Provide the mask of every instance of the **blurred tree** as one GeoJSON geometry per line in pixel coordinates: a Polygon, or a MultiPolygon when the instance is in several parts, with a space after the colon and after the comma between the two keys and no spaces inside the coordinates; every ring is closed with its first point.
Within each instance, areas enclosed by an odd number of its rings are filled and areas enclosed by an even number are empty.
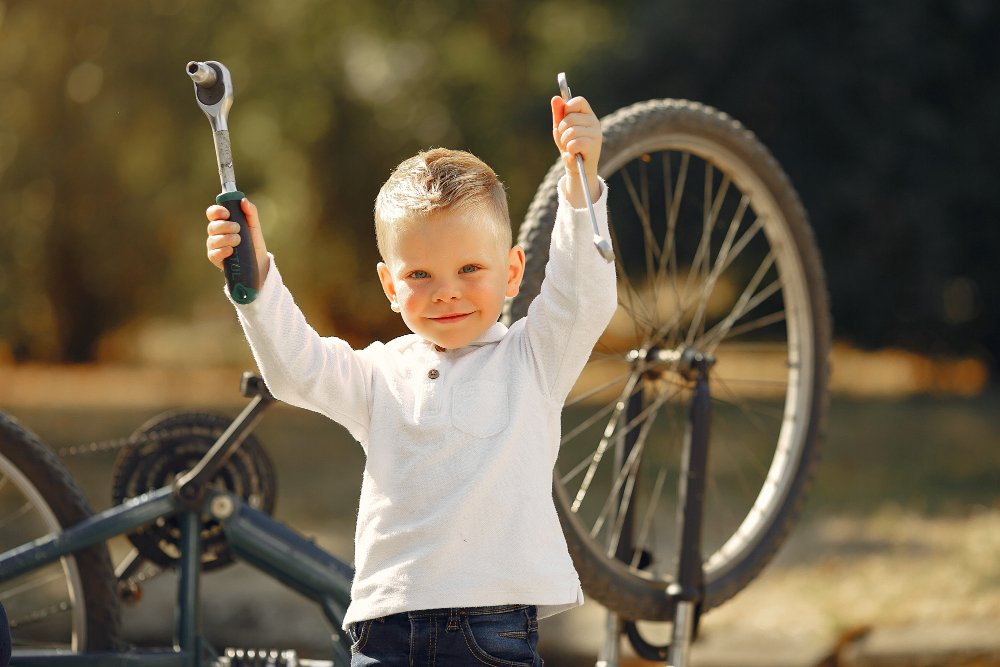
{"type": "Polygon", "coordinates": [[[203,258],[204,209],[217,191],[208,125],[181,70],[189,59],[219,59],[233,71],[237,99],[230,117],[238,183],[260,205],[269,243],[301,303],[320,326],[358,343],[401,331],[375,283],[371,205],[391,167],[420,148],[446,144],[471,150],[494,166],[508,185],[515,226],[554,155],[549,137],[547,102],[561,69],[601,113],[651,97],[687,97],[717,106],[740,120],[770,146],[802,194],[824,253],[838,335],[864,345],[903,345],[926,352],[1000,353],[1000,283],[993,276],[1000,236],[989,187],[998,174],[997,132],[988,115],[1000,104],[1000,9],[987,0],[800,4],[787,0],[623,0],[619,2],[409,0],[405,2],[330,3],[317,0],[271,0],[237,5],[176,0],[0,2],[0,346],[17,360],[84,361],[94,359],[104,339],[159,317],[189,318],[200,303],[222,310],[220,278],[203,258]]]}
{"type": "Polygon", "coordinates": [[[0,137],[0,206],[3,210],[0,285],[0,336],[16,360],[88,361],[109,331],[145,317],[183,314],[207,292],[217,301],[219,284],[203,259],[203,210],[214,192],[211,137],[181,69],[190,58],[224,60],[234,74],[237,99],[230,117],[238,183],[261,206],[270,245],[304,302],[323,314],[342,336],[359,341],[398,327],[373,279],[377,255],[371,229],[371,207],[380,184],[399,160],[429,145],[462,145],[495,165],[512,190],[513,211],[522,210],[554,153],[548,143],[547,99],[555,84],[541,81],[531,62],[546,62],[546,80],[559,62],[579,57],[576,47],[557,48],[531,17],[548,5],[499,1],[478,7],[462,2],[330,3],[302,0],[248,3],[237,12],[221,5],[152,0],[126,4],[104,0],[76,6],[45,0],[7,5],[0,28],[0,99],[4,99],[0,137]],[[43,42],[54,46],[40,55],[31,45],[43,42]]]}

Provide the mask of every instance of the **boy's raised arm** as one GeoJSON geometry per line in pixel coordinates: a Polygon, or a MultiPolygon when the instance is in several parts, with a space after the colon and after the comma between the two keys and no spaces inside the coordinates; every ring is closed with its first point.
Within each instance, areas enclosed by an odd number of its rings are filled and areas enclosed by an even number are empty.
{"type": "Polygon", "coordinates": [[[594,245],[592,227],[575,155],[581,155],[601,238],[609,238],[606,207],[608,194],[596,171],[602,143],[600,123],[586,100],[578,97],[565,102],[559,96],[551,100],[554,139],[566,171],[558,186],[560,202],[551,236],[549,255],[540,291],[529,307],[525,325],[528,343],[535,365],[552,398],[562,402],[576,381],[594,346],[613,315],[617,302],[615,264],[606,260],[594,245]]]}
{"type": "Polygon", "coordinates": [[[600,186],[598,176],[598,164],[601,152],[602,134],[599,120],[584,97],[574,97],[567,101],[555,95],[551,100],[553,139],[560,154],[568,177],[567,196],[569,203],[575,208],[583,208],[586,204],[578,169],[576,154],[582,157],[591,199],[596,201],[600,194],[600,186]]]}

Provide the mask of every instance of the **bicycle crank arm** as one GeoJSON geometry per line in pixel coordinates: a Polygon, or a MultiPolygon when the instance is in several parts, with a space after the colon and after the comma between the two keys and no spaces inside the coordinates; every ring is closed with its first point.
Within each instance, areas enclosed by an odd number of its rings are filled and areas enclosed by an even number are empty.
{"type": "Polygon", "coordinates": [[[213,136],[222,191],[216,198],[216,203],[225,207],[229,213],[229,219],[239,225],[240,243],[235,247],[232,255],[223,261],[223,268],[229,293],[236,302],[243,304],[250,303],[255,299],[260,286],[255,251],[247,223],[241,207],[241,202],[245,195],[237,189],[227,120],[228,112],[233,102],[233,87],[228,69],[218,61],[192,62],[187,63],[186,71],[194,84],[196,101],[208,117],[213,130],[213,136]]]}
{"type": "MultiPolygon", "coordinates": [[[[609,263],[614,261],[614,254],[610,242],[601,236],[584,167],[583,157],[579,154],[575,155],[580,179],[591,221],[594,235],[593,240],[595,246],[603,258],[609,263]]],[[[572,97],[565,74],[561,72],[556,76],[561,96],[564,101],[568,101],[572,97]]]]}

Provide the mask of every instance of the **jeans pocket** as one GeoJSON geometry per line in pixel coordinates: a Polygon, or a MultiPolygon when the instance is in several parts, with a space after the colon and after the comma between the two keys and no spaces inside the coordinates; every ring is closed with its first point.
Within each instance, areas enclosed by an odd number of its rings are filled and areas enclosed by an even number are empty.
{"type": "Polygon", "coordinates": [[[533,607],[525,606],[502,612],[468,615],[463,618],[462,627],[468,649],[477,661],[496,667],[529,667],[540,662],[537,657],[537,622],[533,607]]]}
{"type": "Polygon", "coordinates": [[[365,620],[350,625],[348,631],[352,641],[351,650],[351,654],[354,655],[364,649],[369,637],[373,620],[365,620]]]}

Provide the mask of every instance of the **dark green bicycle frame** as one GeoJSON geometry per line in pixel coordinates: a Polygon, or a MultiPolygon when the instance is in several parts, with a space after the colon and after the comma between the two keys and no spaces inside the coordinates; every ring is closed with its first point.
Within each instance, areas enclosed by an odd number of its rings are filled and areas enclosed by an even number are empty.
{"type": "Polygon", "coordinates": [[[133,499],[89,518],[59,534],[51,534],[0,555],[0,583],[117,535],[125,534],[159,518],[178,516],[182,529],[173,649],[135,649],[122,652],[78,653],[67,651],[15,651],[10,664],[15,667],[37,667],[42,665],[96,667],[203,667],[219,657],[201,634],[199,604],[200,558],[200,515],[208,514],[220,522],[234,555],[317,603],[329,622],[334,640],[332,657],[336,665],[347,665],[350,660],[349,639],[339,628],[349,601],[353,569],[285,525],[250,507],[230,493],[209,492],[198,508],[190,509],[179,499],[173,488],[166,487],[133,499]]]}

